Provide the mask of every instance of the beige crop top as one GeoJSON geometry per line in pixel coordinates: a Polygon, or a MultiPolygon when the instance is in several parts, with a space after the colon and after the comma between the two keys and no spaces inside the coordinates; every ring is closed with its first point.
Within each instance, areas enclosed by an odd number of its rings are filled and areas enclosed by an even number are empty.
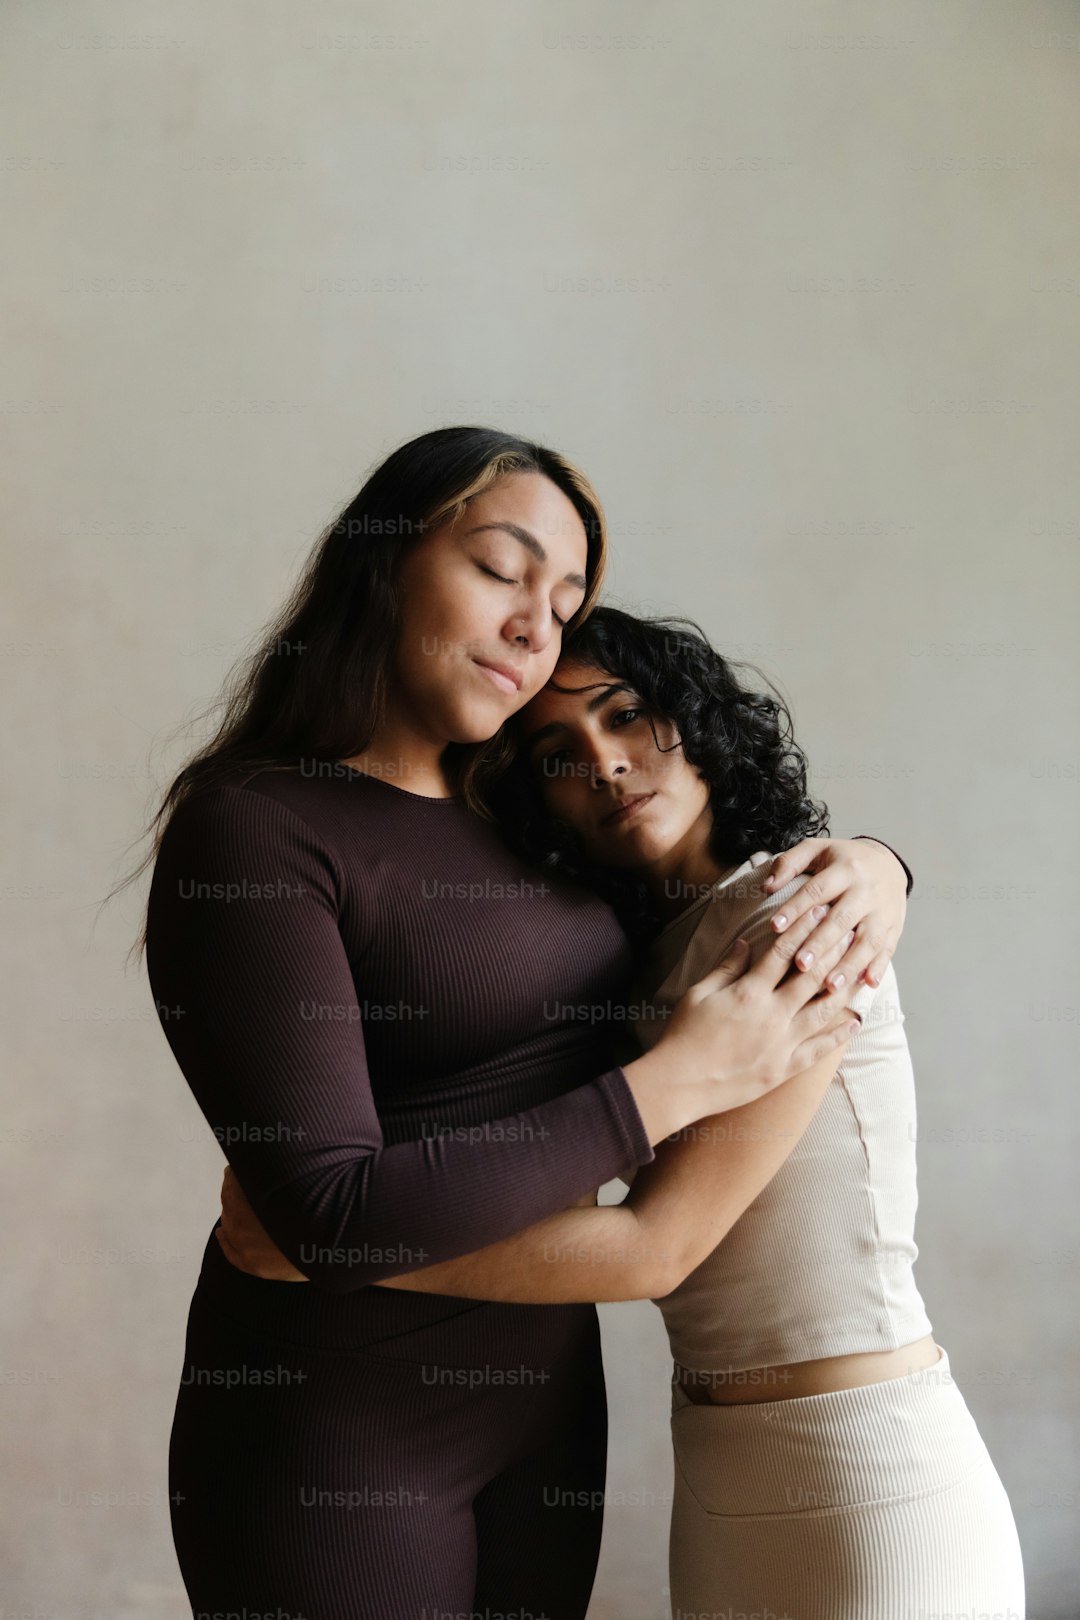
{"type": "MultiPolygon", "coordinates": [[[[655,1302],[663,1313],[675,1362],[694,1371],[735,1370],[904,1346],[932,1332],[914,1277],[916,1193],[914,1078],[892,963],[877,988],[862,984],[848,1002],[862,1017],[816,1114],[787,1161],[713,1252],[671,1293],[655,1302]]],[[[633,992],[641,1014],[632,1025],[644,1049],[654,1045],[681,993],[715,967],[739,933],[746,935],[755,961],[775,935],[768,920],[807,880],[801,875],[771,896],[760,888],[773,857],[761,850],[711,888],[660,932],[633,992]]]]}

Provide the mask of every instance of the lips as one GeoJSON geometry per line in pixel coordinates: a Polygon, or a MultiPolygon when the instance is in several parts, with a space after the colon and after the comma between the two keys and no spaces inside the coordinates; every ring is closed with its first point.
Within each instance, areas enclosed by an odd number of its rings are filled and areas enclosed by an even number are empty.
{"type": "Polygon", "coordinates": [[[644,793],[630,796],[621,801],[617,806],[602,819],[602,824],[607,824],[629,811],[636,805],[643,803],[652,797],[653,793],[644,793]]]}
{"type": "Polygon", "coordinates": [[[511,683],[514,689],[520,691],[523,680],[522,672],[510,665],[478,659],[474,659],[478,666],[503,677],[504,681],[511,683]]]}

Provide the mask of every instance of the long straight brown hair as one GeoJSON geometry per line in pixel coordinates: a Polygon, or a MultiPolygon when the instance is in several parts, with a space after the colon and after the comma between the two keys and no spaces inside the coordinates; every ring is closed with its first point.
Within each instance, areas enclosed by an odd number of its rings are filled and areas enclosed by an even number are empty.
{"type": "MultiPolygon", "coordinates": [[[[215,735],[180,769],[140,839],[153,836],[146,855],[106,898],[128,887],[155,858],[171,817],[186,799],[237,768],[297,770],[303,760],[337,760],[361,753],[375,735],[384,715],[400,623],[398,575],[402,554],[428,529],[463,512],[467,502],[504,474],[521,471],[543,473],[569,498],[583,521],[587,540],[586,596],[564,632],[580,626],[596,604],[607,562],[607,531],[601,503],[586,476],[557,451],[489,427],[457,426],[432,430],[400,446],[373,471],[354,498],[320,536],[289,598],[262,634],[254,651],[241,658],[227,677],[218,698],[200,718],[221,710],[215,735]]],[[[447,776],[472,809],[493,820],[486,788],[505,768],[514,753],[508,726],[477,744],[447,744],[447,776]]],[[[133,951],[140,956],[146,945],[146,915],[133,951]]]]}

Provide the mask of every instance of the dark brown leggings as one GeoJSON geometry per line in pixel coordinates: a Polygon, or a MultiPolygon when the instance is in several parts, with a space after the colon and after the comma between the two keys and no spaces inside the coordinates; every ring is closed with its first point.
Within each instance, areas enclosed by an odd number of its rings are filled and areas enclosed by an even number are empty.
{"type": "Polygon", "coordinates": [[[177,1555],[195,1620],[467,1620],[515,1611],[524,1620],[583,1620],[594,1581],[602,1525],[607,1416],[595,1307],[502,1305],[374,1287],[334,1296],[306,1284],[267,1282],[239,1272],[226,1261],[211,1233],[191,1307],[169,1451],[170,1512],[177,1555]]]}

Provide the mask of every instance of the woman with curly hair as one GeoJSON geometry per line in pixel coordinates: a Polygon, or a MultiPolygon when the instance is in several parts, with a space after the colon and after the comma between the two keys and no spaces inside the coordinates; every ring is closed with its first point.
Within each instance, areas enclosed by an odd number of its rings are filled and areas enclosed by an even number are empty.
{"type": "MultiPolygon", "coordinates": [[[[937,1342],[915,1281],[915,1089],[893,965],[880,978],[848,992],[862,1028],[813,1069],[751,1103],[672,1133],[646,1167],[624,1174],[632,1190],[621,1205],[574,1208],[470,1255],[383,1282],[385,1286],[520,1303],[654,1299],[663,1313],[673,1354],[672,1415],[675,1485],[669,1541],[673,1615],[786,1614],[794,1620],[912,1620],[920,1614],[1024,1614],[1024,1570],[1005,1490],[937,1342]]],[[[768,890],[772,855],[825,828],[826,808],[807,797],[806,765],[782,703],[744,685],[691,620],[641,620],[603,605],[568,640],[550,683],[514,719],[517,758],[494,792],[500,819],[529,860],[597,888],[650,953],[632,991],[637,1043],[654,1050],[678,1000],[740,940],[761,960],[805,878],[768,890]]],[[[285,1277],[238,1194],[227,1180],[225,1236],[244,1266],[285,1277]]]]}

